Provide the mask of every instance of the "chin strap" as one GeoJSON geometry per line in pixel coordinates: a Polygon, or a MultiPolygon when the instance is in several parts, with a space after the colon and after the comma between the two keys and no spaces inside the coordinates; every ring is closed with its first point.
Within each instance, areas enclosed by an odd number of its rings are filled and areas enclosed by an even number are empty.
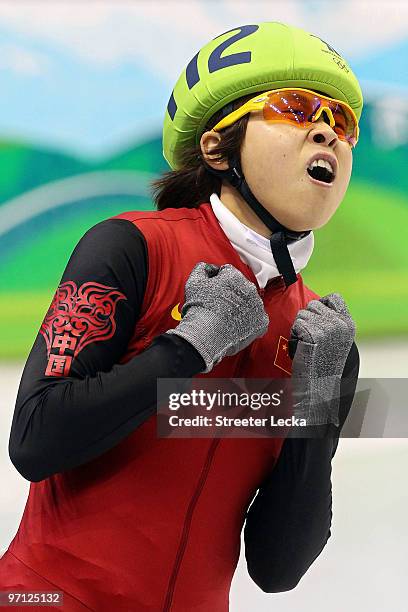
{"type": "Polygon", "coordinates": [[[220,178],[229,182],[239,193],[265,225],[273,232],[269,238],[272,253],[278,269],[284,280],[286,287],[296,282],[297,278],[291,257],[288,248],[288,244],[301,239],[309,234],[311,230],[301,232],[289,230],[276,220],[259,202],[251,191],[244,177],[240,162],[239,156],[233,155],[228,158],[229,164],[228,170],[215,170],[204,162],[207,170],[220,178]]]}

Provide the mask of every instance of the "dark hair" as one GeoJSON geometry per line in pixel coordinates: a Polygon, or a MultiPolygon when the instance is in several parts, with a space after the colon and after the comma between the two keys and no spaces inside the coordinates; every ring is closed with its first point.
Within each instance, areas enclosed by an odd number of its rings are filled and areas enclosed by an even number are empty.
{"type": "MultiPolygon", "coordinates": [[[[203,161],[200,143],[184,149],[181,158],[181,167],[177,170],[173,170],[163,173],[161,177],[151,182],[152,194],[157,209],[162,210],[169,207],[176,208],[186,207],[195,208],[204,202],[208,202],[211,194],[216,193],[220,195],[222,180],[207,170],[203,161]]],[[[246,114],[240,119],[220,132],[221,139],[218,145],[211,151],[211,155],[218,156],[220,160],[226,160],[230,154],[239,153],[246,130],[249,114],[246,114]]],[[[211,117],[204,130],[210,130],[224,115],[223,108],[211,117]]],[[[237,109],[256,94],[252,93],[233,101],[231,111],[237,109]]]]}

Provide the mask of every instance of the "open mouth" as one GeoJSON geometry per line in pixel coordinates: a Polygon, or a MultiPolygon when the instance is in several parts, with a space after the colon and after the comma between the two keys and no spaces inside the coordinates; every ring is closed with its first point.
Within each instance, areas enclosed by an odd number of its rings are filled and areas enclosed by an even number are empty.
{"type": "Polygon", "coordinates": [[[328,184],[332,183],[334,181],[335,177],[334,173],[327,168],[322,166],[315,166],[312,168],[307,168],[308,173],[314,180],[328,184]]]}

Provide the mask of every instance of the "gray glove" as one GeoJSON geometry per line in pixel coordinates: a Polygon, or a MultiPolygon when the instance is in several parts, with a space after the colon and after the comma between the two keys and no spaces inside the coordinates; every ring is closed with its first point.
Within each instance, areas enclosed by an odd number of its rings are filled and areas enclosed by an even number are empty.
{"type": "Polygon", "coordinates": [[[268,330],[269,319],[255,285],[230,263],[220,267],[200,261],[193,269],[185,284],[185,302],[181,310],[182,320],[176,328],[167,331],[166,333],[178,335],[192,344],[204,359],[207,368],[202,372],[207,373],[226,356],[234,355],[249,345],[256,338],[264,335],[268,330]]]}
{"type": "Polygon", "coordinates": [[[299,310],[291,331],[291,341],[298,340],[292,366],[292,389],[294,400],[294,416],[301,418],[305,418],[308,425],[318,425],[330,423],[339,424],[340,383],[346,360],[354,340],[356,328],[341,294],[333,293],[319,299],[310,301],[306,309],[299,310]]]}

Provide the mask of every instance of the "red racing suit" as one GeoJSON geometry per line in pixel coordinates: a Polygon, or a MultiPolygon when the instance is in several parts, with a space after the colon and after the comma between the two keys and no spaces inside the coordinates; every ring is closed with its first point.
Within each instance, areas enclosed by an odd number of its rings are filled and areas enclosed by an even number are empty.
{"type": "MultiPolygon", "coordinates": [[[[87,463],[32,483],[20,526],[0,564],[0,589],[16,587],[28,590],[62,590],[67,598],[63,611],[90,610],[101,612],[228,612],[230,584],[240,555],[240,537],[248,507],[261,484],[273,470],[282,448],[283,438],[159,439],[156,434],[157,415],[153,415],[113,448],[87,463]]],[[[286,288],[281,277],[272,280],[261,290],[252,270],[241,260],[218,223],[209,203],[197,208],[126,212],[114,218],[131,221],[143,233],[148,247],[149,265],[147,284],[142,309],[131,340],[119,363],[126,363],[147,348],[155,337],[178,325],[171,313],[177,304],[183,304],[185,281],[199,260],[216,264],[232,264],[257,286],[270,320],[268,332],[237,355],[224,358],[210,373],[196,375],[208,377],[281,378],[290,376],[290,360],[284,351],[296,313],[318,295],[304,285],[300,273],[296,283],[286,288]]]]}

